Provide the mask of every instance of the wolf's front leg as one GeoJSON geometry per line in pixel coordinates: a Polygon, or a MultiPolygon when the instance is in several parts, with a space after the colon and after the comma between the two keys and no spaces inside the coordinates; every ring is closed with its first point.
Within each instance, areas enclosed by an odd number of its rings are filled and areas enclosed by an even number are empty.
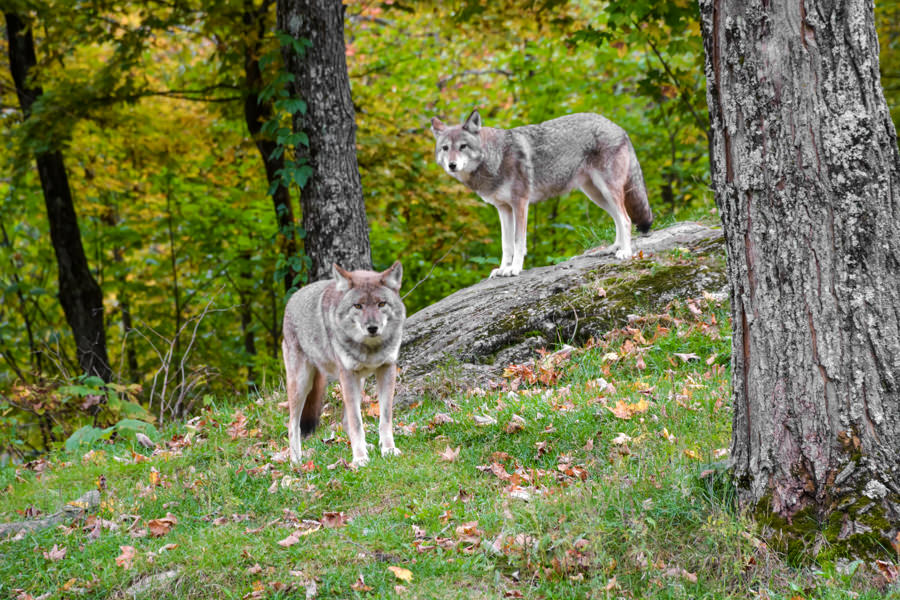
{"type": "Polygon", "coordinates": [[[377,392],[380,412],[379,429],[379,438],[382,457],[400,455],[401,451],[395,447],[392,429],[392,409],[397,369],[395,364],[391,363],[380,366],[376,371],[377,392]]]}
{"type": "Polygon", "coordinates": [[[361,408],[362,390],[359,377],[355,374],[341,369],[339,376],[341,385],[344,408],[344,418],[353,456],[352,464],[359,467],[365,466],[369,460],[365,439],[365,433],[361,415],[361,408]]]}
{"type": "Polygon", "coordinates": [[[510,275],[515,276],[522,271],[525,257],[527,253],[527,221],[529,205],[527,198],[519,201],[514,207],[514,220],[515,226],[514,249],[514,255],[510,275]]]}
{"type": "Polygon", "coordinates": [[[489,277],[508,276],[514,259],[514,234],[515,230],[513,212],[512,207],[506,204],[498,203],[496,207],[498,211],[501,230],[501,242],[502,254],[500,266],[492,271],[489,277]]]}

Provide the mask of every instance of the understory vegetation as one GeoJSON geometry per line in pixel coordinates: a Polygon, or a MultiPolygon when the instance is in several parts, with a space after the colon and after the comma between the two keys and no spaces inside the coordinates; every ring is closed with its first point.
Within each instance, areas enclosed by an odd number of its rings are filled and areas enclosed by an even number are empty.
{"type": "MultiPolygon", "coordinates": [[[[304,443],[304,464],[293,469],[288,461],[284,392],[274,389],[243,402],[229,396],[213,397],[194,419],[165,427],[147,447],[124,435],[54,452],[30,463],[1,470],[2,523],[43,516],[92,489],[101,491],[100,509],[81,520],[0,542],[0,596],[15,598],[251,598],[756,598],[787,599],[900,598],[891,563],[811,559],[781,553],[767,546],[757,525],[738,512],[722,466],[728,457],[731,418],[729,370],[730,332],[727,303],[715,295],[674,301],[664,313],[641,316],[578,349],[565,346],[539,353],[533,361],[510,366],[491,385],[461,393],[445,391],[465,387],[448,368],[430,394],[395,414],[395,431],[402,456],[386,459],[376,455],[366,469],[350,469],[348,440],[341,428],[339,390],[332,388],[321,428],[304,443]]],[[[364,408],[368,441],[377,443],[377,405],[364,408]]]]}

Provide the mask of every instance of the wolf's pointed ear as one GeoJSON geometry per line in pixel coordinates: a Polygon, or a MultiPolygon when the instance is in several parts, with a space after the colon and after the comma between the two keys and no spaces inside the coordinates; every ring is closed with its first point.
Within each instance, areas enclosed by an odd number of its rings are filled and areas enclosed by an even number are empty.
{"type": "Polygon", "coordinates": [[[436,137],[445,130],[447,126],[439,119],[436,117],[431,118],[431,130],[434,136],[436,137]]]}
{"type": "Polygon", "coordinates": [[[336,289],[341,292],[346,291],[352,286],[352,278],[351,273],[343,269],[335,263],[333,262],[332,277],[336,282],[336,289]]]}
{"type": "Polygon", "coordinates": [[[465,121],[462,127],[465,130],[473,134],[478,134],[482,126],[482,121],[479,113],[477,109],[474,109],[470,114],[465,121]]]}
{"type": "Polygon", "coordinates": [[[381,278],[382,284],[396,292],[399,292],[402,284],[402,266],[400,261],[396,261],[390,268],[381,273],[381,278]]]}

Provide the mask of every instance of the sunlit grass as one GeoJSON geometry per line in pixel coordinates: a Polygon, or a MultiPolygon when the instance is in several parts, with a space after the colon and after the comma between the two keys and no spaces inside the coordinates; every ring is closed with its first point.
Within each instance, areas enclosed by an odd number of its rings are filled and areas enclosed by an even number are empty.
{"type": "MultiPolygon", "coordinates": [[[[135,463],[150,452],[123,442],[96,445],[91,454],[51,454],[42,473],[20,467],[0,471],[3,496],[2,522],[18,520],[29,505],[48,513],[106,479],[101,526],[94,535],[80,524],[27,534],[22,539],[0,543],[0,594],[6,597],[107,598],[161,575],[141,598],[301,598],[314,587],[317,598],[580,598],[591,597],[682,598],[882,598],[865,566],[849,577],[827,569],[793,569],[763,544],[754,524],[740,515],[721,467],[729,446],[731,415],[727,358],[730,346],[727,306],[711,297],[673,303],[666,315],[645,316],[581,349],[515,368],[493,388],[452,395],[444,401],[427,398],[394,416],[400,457],[385,459],[374,453],[369,467],[354,472],[342,464],[351,455],[333,398],[319,431],[304,444],[306,467],[292,470],[284,461],[286,412],[279,392],[243,401],[219,398],[196,421],[167,428],[156,455],[135,463]],[[175,528],[160,537],[135,537],[154,517],[176,516],[175,528]],[[131,569],[115,563],[123,545],[136,548],[131,569]],[[57,562],[43,557],[54,545],[66,547],[66,557],[57,562]],[[294,531],[308,532],[291,545],[278,545],[294,531]],[[409,570],[411,581],[400,580],[389,567],[409,570]],[[447,448],[460,451],[451,463],[440,457],[447,448]],[[479,426],[474,417],[491,417],[497,422],[479,426]]],[[[376,418],[366,416],[369,442],[376,442],[376,418]]]]}

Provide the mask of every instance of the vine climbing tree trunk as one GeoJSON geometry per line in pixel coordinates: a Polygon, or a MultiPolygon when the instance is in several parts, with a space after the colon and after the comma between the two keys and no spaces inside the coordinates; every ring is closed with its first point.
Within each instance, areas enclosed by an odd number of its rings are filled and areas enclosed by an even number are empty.
{"type": "MultiPolygon", "coordinates": [[[[102,292],[88,266],[61,151],[51,149],[36,153],[36,162],[47,211],[51,239],[57,260],[59,283],[59,297],[66,319],[74,334],[79,365],[84,373],[98,376],[109,382],[112,375],[107,353],[102,292]]],[[[44,91],[29,80],[29,72],[37,65],[32,31],[16,13],[5,12],[9,52],[9,62],[21,108],[25,119],[31,116],[33,105],[44,91]]]]}
{"type": "Polygon", "coordinates": [[[275,0],[266,0],[258,6],[253,0],[243,0],[241,17],[244,28],[244,69],[247,94],[244,104],[244,114],[248,129],[262,158],[278,224],[278,238],[280,250],[285,262],[283,279],[285,291],[290,290],[297,282],[300,271],[294,264],[298,249],[295,222],[289,187],[281,180],[281,173],[285,165],[284,153],[275,152],[279,148],[276,142],[262,133],[263,124],[274,116],[274,108],[272,100],[264,100],[259,96],[264,84],[260,60],[263,50],[264,36],[271,26],[270,19],[270,9],[275,0]]]}
{"type": "Polygon", "coordinates": [[[307,111],[294,114],[294,130],[308,135],[308,147],[298,146],[298,159],[307,161],[314,171],[301,191],[302,224],[306,232],[305,250],[311,261],[310,281],[330,278],[334,262],[347,269],[371,269],[368,227],[356,154],[356,126],[346,62],[343,32],[343,7],[340,0],[277,0],[278,28],[296,38],[310,41],[305,54],[301,56],[289,49],[285,49],[285,63],[293,76],[292,93],[306,101],[307,111]]]}
{"type": "Polygon", "coordinates": [[[871,554],[898,544],[900,517],[900,237],[895,233],[900,213],[900,163],[895,132],[882,91],[872,2],[864,0],[779,2],[760,0],[700,0],[711,123],[712,177],[726,239],[734,334],[732,348],[734,409],[732,458],[739,503],[773,526],[775,540],[810,543],[814,550],[826,541],[848,554],[871,554]]]}

